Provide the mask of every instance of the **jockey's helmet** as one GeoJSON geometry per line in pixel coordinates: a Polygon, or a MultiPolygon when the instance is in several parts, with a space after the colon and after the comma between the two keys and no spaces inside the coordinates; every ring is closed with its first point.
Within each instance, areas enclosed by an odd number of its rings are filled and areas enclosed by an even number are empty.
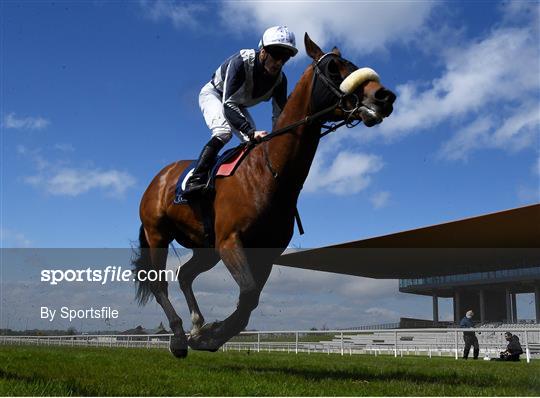
{"type": "Polygon", "coordinates": [[[264,33],[262,38],[259,43],[259,49],[265,48],[269,48],[278,47],[284,48],[290,51],[292,56],[294,56],[297,54],[298,50],[296,46],[295,36],[293,32],[289,30],[286,26],[275,26],[267,29],[264,33]]]}

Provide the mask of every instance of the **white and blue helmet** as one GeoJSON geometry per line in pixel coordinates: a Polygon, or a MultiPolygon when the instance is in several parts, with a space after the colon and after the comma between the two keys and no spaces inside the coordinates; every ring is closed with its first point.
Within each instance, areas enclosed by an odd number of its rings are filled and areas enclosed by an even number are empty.
{"type": "Polygon", "coordinates": [[[285,26],[275,26],[267,29],[264,33],[262,38],[259,43],[259,49],[270,47],[280,47],[285,48],[291,51],[293,56],[297,54],[298,50],[296,47],[296,42],[294,33],[285,26]]]}

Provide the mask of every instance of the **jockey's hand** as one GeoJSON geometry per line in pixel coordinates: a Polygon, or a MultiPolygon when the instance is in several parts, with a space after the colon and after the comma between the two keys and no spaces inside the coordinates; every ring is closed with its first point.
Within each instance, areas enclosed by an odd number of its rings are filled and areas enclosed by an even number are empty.
{"type": "Polygon", "coordinates": [[[269,134],[267,131],[263,130],[259,131],[255,131],[253,137],[254,141],[259,142],[260,142],[261,139],[269,134]]]}

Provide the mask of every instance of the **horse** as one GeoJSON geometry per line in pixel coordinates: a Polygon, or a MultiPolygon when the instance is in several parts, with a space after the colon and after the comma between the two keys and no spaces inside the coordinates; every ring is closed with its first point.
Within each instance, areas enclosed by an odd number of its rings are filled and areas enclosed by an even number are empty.
{"type": "Polygon", "coordinates": [[[209,245],[205,238],[205,225],[201,207],[195,203],[179,205],[174,203],[176,181],[193,160],[178,161],[164,167],[154,178],[142,196],[140,210],[139,250],[133,262],[135,275],[140,270],[165,270],[169,244],[174,240],[193,251],[192,257],[177,270],[177,277],[191,314],[192,328],[188,336],[184,331],[182,321],[169,300],[167,281],[136,280],[139,305],[144,305],[153,295],[166,314],[172,333],[169,350],[178,358],[186,357],[189,349],[214,351],[247,327],[251,313],[258,305],[259,297],[272,269],[273,261],[285,250],[293,235],[297,201],[315,155],[324,123],[337,122],[351,124],[363,122],[367,127],[375,126],[392,113],[395,94],[381,85],[378,75],[372,69],[356,67],[353,63],[343,58],[337,46],[325,54],[306,32],[304,39],[305,49],[313,61],[306,69],[291,94],[275,126],[275,131],[253,147],[231,177],[216,179],[212,206],[214,235],[209,245]],[[239,287],[239,299],[235,310],[223,321],[206,324],[193,294],[192,283],[198,275],[213,268],[221,259],[239,287]]]}

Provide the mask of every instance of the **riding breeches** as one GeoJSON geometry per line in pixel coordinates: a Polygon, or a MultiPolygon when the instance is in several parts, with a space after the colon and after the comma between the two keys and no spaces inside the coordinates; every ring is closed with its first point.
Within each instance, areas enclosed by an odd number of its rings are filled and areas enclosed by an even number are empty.
{"type": "MultiPolygon", "coordinates": [[[[222,93],[219,91],[209,82],[201,90],[199,97],[199,105],[206,123],[212,134],[212,137],[216,137],[226,144],[232,137],[233,132],[243,142],[249,141],[249,137],[241,132],[232,127],[224,116],[222,98],[222,93]]],[[[253,127],[255,125],[252,118],[247,109],[242,108],[242,112],[248,119],[253,127]]]]}

